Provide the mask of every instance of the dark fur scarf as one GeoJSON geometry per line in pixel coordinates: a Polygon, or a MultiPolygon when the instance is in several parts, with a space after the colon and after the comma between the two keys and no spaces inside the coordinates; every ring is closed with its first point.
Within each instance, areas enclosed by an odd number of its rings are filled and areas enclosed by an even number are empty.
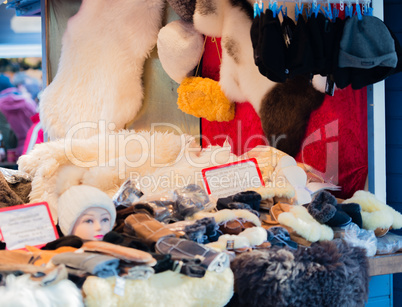
{"type": "Polygon", "coordinates": [[[312,244],[310,248],[299,248],[295,253],[287,249],[273,249],[266,252],[256,251],[245,253],[235,258],[231,264],[235,279],[236,298],[228,306],[327,306],[335,307],[356,306],[364,306],[368,298],[368,285],[369,281],[368,266],[368,260],[365,254],[365,250],[359,247],[352,247],[343,240],[338,239],[331,241],[326,241],[312,244]]]}
{"type": "Polygon", "coordinates": [[[259,113],[263,130],[271,146],[275,147],[294,157],[298,154],[302,146],[302,142],[304,138],[308,122],[312,111],[320,107],[324,101],[325,95],[314,88],[307,77],[299,76],[293,79],[289,79],[284,83],[279,83],[270,91],[266,95],[262,101],[259,113]]]}

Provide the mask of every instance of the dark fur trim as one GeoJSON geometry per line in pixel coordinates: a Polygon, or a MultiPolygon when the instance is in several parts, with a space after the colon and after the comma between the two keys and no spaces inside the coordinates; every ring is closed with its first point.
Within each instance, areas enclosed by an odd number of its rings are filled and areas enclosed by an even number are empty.
{"type": "MultiPolygon", "coordinates": [[[[248,17],[249,17],[251,21],[253,18],[254,13],[252,5],[246,0],[230,0],[231,5],[235,7],[238,7],[245,12],[248,17]]],[[[223,0],[218,0],[221,1],[223,0]]]]}
{"type": "Polygon", "coordinates": [[[265,134],[271,146],[275,147],[294,157],[297,155],[300,150],[310,116],[311,112],[321,106],[326,95],[314,89],[307,78],[301,76],[293,79],[289,79],[284,83],[279,83],[263,98],[260,111],[261,124],[265,134]],[[278,140],[277,145],[271,140],[278,140]],[[281,136],[285,137],[279,140],[281,136]]]}
{"type": "Polygon", "coordinates": [[[336,215],[337,207],[336,209],[337,202],[335,197],[326,191],[322,191],[317,195],[307,207],[308,211],[318,222],[323,224],[327,222],[336,215]]]}
{"type": "Polygon", "coordinates": [[[327,306],[335,307],[348,306],[363,306],[368,298],[368,285],[369,281],[368,264],[365,249],[351,246],[344,241],[337,239],[336,240],[313,243],[310,248],[300,248],[293,253],[286,249],[272,249],[266,252],[256,251],[239,255],[232,261],[231,265],[235,278],[235,290],[238,295],[238,302],[240,306],[327,306]]]}
{"type": "Polygon", "coordinates": [[[208,15],[215,14],[217,10],[217,8],[214,3],[209,0],[198,0],[196,4],[196,10],[199,11],[200,15],[204,15],[202,16],[208,15]]]}

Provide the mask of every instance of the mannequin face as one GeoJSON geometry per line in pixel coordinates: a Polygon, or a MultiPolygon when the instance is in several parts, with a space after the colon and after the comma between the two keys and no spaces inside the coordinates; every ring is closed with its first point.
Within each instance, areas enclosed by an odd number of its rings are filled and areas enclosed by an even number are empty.
{"type": "Polygon", "coordinates": [[[84,240],[102,240],[104,235],[110,231],[111,231],[111,218],[110,213],[106,210],[102,208],[93,207],[85,210],[77,220],[73,228],[72,235],[76,235],[84,240]]]}

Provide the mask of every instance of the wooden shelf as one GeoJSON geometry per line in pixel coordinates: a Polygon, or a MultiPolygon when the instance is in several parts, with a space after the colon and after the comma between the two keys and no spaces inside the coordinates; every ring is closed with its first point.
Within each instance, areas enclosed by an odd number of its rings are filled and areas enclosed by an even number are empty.
{"type": "Polygon", "coordinates": [[[378,255],[369,258],[369,272],[370,276],[384,275],[388,274],[401,273],[402,271],[402,252],[397,252],[397,253],[382,255],[378,255]]]}

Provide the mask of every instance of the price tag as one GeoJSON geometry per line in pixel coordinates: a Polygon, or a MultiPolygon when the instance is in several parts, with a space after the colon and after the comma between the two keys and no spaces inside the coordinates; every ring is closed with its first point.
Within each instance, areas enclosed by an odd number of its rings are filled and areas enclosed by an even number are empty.
{"type": "Polygon", "coordinates": [[[125,279],[117,275],[116,276],[116,282],[114,290],[114,293],[120,296],[124,296],[125,292],[125,279]]]}
{"type": "Polygon", "coordinates": [[[203,181],[208,194],[218,198],[226,197],[252,188],[257,188],[261,186],[265,186],[257,161],[254,157],[250,159],[244,160],[203,169],[202,171],[203,181]]]}
{"type": "Polygon", "coordinates": [[[40,247],[49,242],[56,240],[58,236],[55,226],[52,219],[48,205],[45,201],[41,203],[14,206],[0,209],[0,237],[6,244],[8,250],[12,250],[25,248],[26,245],[40,247]]]}

